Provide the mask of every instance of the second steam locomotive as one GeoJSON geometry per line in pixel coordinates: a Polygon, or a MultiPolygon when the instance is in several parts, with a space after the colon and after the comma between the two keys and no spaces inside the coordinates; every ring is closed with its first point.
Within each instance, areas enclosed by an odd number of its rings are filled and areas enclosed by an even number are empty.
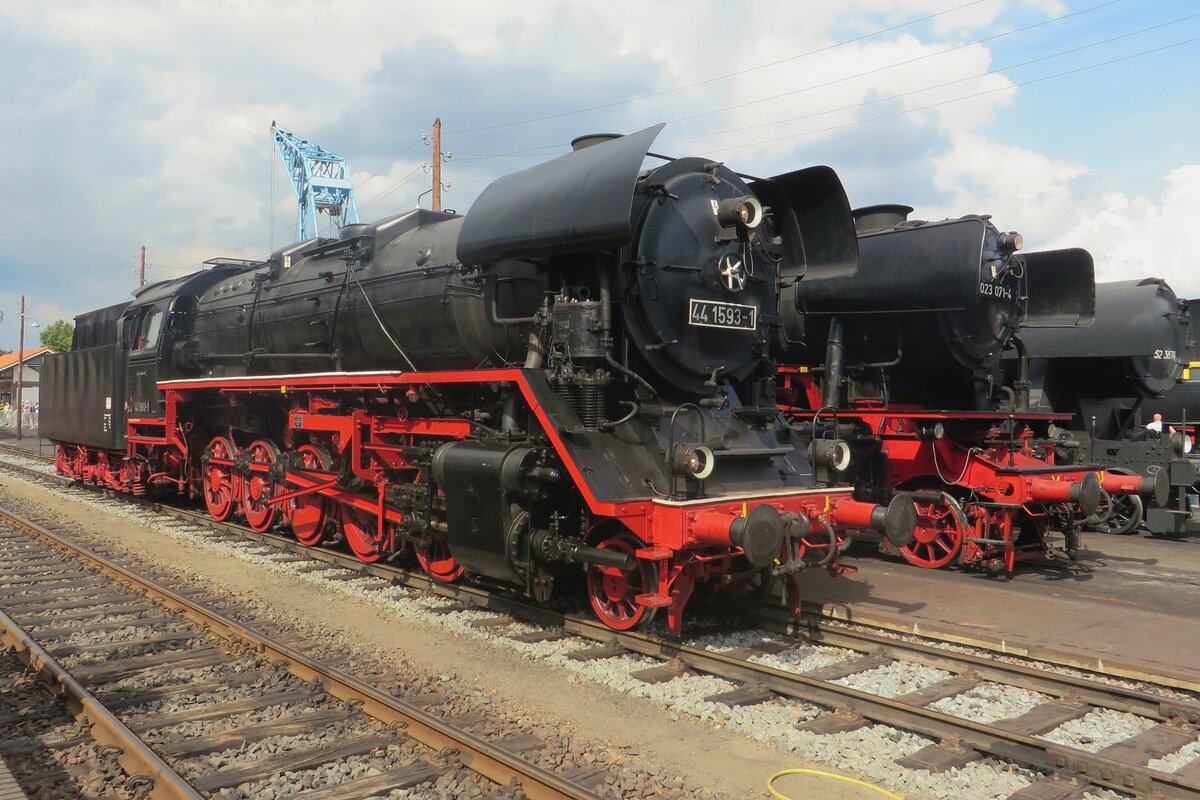
{"type": "Polygon", "coordinates": [[[911,491],[919,518],[914,542],[901,548],[884,539],[881,546],[918,566],[936,568],[964,563],[1011,575],[1017,561],[1050,554],[1049,533],[1062,531],[1067,556],[1077,550],[1079,527],[1107,496],[1122,496],[1155,489],[1160,478],[1104,472],[1088,464],[1058,464],[1045,436],[1068,416],[1031,412],[1027,375],[1006,382],[1000,368],[1003,351],[1013,347],[1026,365],[1019,331],[1088,326],[1095,308],[1092,258],[1082,249],[1019,254],[1023,237],[997,228],[986,215],[974,215],[934,222],[908,220],[908,206],[867,207],[856,212],[861,267],[855,274],[796,286],[796,303],[785,309],[781,394],[794,415],[817,436],[835,434],[848,443],[847,474],[863,500],[887,501],[898,490],[911,491]]]}

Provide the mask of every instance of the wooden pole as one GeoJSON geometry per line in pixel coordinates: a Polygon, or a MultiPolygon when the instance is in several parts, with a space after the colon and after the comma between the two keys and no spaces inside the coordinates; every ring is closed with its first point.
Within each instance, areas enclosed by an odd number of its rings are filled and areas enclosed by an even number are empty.
{"type": "Polygon", "coordinates": [[[146,248],[143,244],[140,249],[139,285],[143,287],[146,283],[146,277],[145,273],[146,267],[146,248]]]}
{"type": "Polygon", "coordinates": [[[19,442],[22,438],[22,382],[24,339],[26,303],[25,296],[21,294],[20,305],[20,323],[18,357],[15,367],[15,390],[16,438],[19,442]]]}

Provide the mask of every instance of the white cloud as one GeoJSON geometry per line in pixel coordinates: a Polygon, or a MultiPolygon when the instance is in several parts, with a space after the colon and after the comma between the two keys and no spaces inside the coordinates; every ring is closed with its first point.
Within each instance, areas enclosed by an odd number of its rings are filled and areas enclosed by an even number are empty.
{"type": "MultiPolygon", "coordinates": [[[[128,257],[146,242],[156,278],[188,270],[211,255],[264,256],[274,216],[276,248],[292,235],[295,206],[282,171],[277,172],[271,203],[268,127],[272,119],[349,158],[364,202],[408,175],[430,152],[418,147],[368,181],[370,173],[406,148],[437,114],[450,130],[548,115],[658,92],[775,61],[775,66],[551,122],[448,137],[445,147],[454,153],[491,153],[558,142],[591,130],[626,130],[724,107],[741,106],[669,126],[662,149],[677,154],[709,153],[751,173],[775,174],[819,161],[836,165],[856,203],[944,196],[944,213],[991,212],[1007,227],[1024,229],[1031,241],[1088,245],[1106,270],[1179,265],[1195,250],[1196,167],[1172,171],[1161,199],[1130,198],[1101,183],[1087,167],[998,143],[1004,114],[1018,91],[1009,76],[997,74],[899,98],[909,91],[988,71],[1011,39],[985,45],[967,43],[1022,21],[1064,14],[1061,0],[987,0],[903,29],[829,50],[838,41],[947,10],[956,0],[846,0],[840,3],[779,3],[768,10],[710,0],[682,3],[617,0],[597,5],[528,0],[517,6],[485,0],[461,0],[437,11],[375,0],[347,3],[214,0],[80,0],[76,2],[0,4],[0,67],[13,78],[0,88],[0,152],[14,155],[7,176],[37,193],[0,196],[0,212],[21,235],[0,243],[0,263],[44,282],[28,288],[77,311],[119,299],[132,282],[128,257]],[[989,95],[913,111],[963,95],[992,90],[989,95]]],[[[517,158],[472,161],[463,157],[447,166],[448,204],[464,211],[488,179],[535,162],[517,158]]],[[[410,207],[426,175],[419,176],[363,211],[365,219],[410,207]]]]}
{"type": "Polygon", "coordinates": [[[1180,296],[1200,296],[1200,271],[1190,259],[1200,248],[1200,164],[1186,164],[1173,169],[1163,179],[1165,188],[1160,198],[1135,197],[1104,186],[1083,164],[1051,158],[1024,148],[1001,145],[978,134],[962,133],[953,136],[951,149],[935,159],[934,185],[950,194],[950,203],[918,209],[918,216],[933,219],[970,213],[992,213],[998,228],[1019,230],[1024,236],[1027,249],[1086,248],[1095,258],[1097,280],[1106,281],[1153,277],[1165,278],[1180,296]]]}

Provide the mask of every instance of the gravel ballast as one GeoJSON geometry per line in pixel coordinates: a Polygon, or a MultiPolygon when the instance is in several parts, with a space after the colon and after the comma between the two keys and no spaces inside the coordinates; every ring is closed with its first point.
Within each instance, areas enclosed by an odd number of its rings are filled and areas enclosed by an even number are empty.
{"type": "MultiPolygon", "coordinates": [[[[367,588],[371,580],[334,580],[340,569],[303,573],[304,563],[284,563],[273,558],[270,552],[222,542],[204,532],[178,523],[166,525],[122,504],[105,503],[107,512],[152,528],[176,540],[249,563],[313,588],[324,596],[360,599],[396,618],[433,626],[459,639],[499,647],[563,672],[566,683],[585,681],[652,701],[673,718],[698,720],[836,768],[861,774],[909,797],[1003,798],[1039,777],[1037,773],[1019,766],[986,759],[940,774],[903,769],[891,762],[932,743],[914,734],[876,726],[836,735],[817,735],[796,729],[794,725],[819,715],[820,707],[782,698],[752,706],[732,708],[703,699],[738,685],[710,676],[687,675],[661,684],[646,684],[631,677],[629,673],[661,662],[629,655],[583,662],[567,658],[568,653],[593,645],[570,639],[529,644],[512,641],[511,635],[531,628],[518,623],[496,628],[479,628],[470,623],[495,616],[481,609],[439,614],[431,609],[449,607],[453,602],[397,587],[380,590],[367,588]]],[[[891,698],[922,688],[947,678],[951,673],[911,664],[895,663],[840,679],[838,683],[891,698]]],[[[1033,698],[1009,695],[1005,686],[992,691],[986,684],[963,696],[939,702],[951,704],[943,710],[977,719],[993,708],[994,719],[1024,713],[1016,710],[1033,698]],[[1001,713],[1006,706],[1015,713],[1001,713]]],[[[804,645],[781,653],[757,655],[752,659],[782,670],[804,672],[858,657],[855,652],[833,647],[804,645]]],[[[718,652],[755,645],[773,638],[766,632],[744,632],[726,637],[703,637],[702,646],[718,652]]]]}

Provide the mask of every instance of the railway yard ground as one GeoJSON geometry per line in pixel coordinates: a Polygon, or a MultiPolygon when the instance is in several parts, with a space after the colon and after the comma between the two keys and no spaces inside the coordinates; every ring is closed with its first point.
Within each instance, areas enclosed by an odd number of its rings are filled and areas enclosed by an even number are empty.
{"type": "MultiPolygon", "coordinates": [[[[937,738],[882,724],[849,722],[822,730],[819,721],[835,717],[801,696],[749,697],[765,688],[679,667],[674,680],[637,681],[629,676],[656,663],[626,649],[590,654],[571,642],[435,594],[394,587],[383,592],[299,558],[243,545],[103,496],[39,484],[36,480],[0,470],[0,505],[71,536],[134,571],[146,572],[183,594],[215,598],[225,615],[288,642],[358,678],[409,697],[425,697],[425,709],[463,724],[554,772],[577,776],[597,797],[765,798],[767,777],[784,768],[827,770],[872,782],[909,800],[937,797],[1039,799],[1199,796],[1129,780],[1129,792],[1117,791],[1113,779],[1071,783],[1073,762],[1057,771],[988,754],[942,769],[919,760],[937,738]],[[744,696],[720,702],[712,697],[739,690],[744,696]]],[[[1200,785],[1200,735],[1186,717],[1200,690],[1200,541],[1089,535],[1076,563],[1022,564],[1013,581],[955,571],[928,572],[874,556],[864,543],[848,554],[858,573],[832,580],[815,569],[804,577],[805,599],[833,617],[932,637],[949,653],[975,646],[990,649],[983,658],[999,662],[1020,654],[1123,678],[1130,691],[1155,693],[1184,710],[1155,721],[1126,700],[1071,716],[1037,734],[1081,752],[1112,756],[1124,741],[1135,741],[1153,768],[1180,777],[1179,787],[1200,785]]],[[[931,706],[981,722],[1027,715],[1047,699],[1028,687],[1002,686],[925,657],[900,662],[882,658],[836,674],[848,658],[833,651],[836,637],[777,654],[752,636],[708,633],[702,612],[684,630],[719,652],[760,646],[760,660],[785,671],[784,654],[794,653],[805,673],[893,699],[924,691],[931,706]],[[959,679],[958,694],[941,690],[959,679]]],[[[133,796],[126,779],[100,780],[115,771],[102,749],[79,743],[50,782],[25,786],[31,797],[66,797],[60,786],[79,775],[80,796],[133,796]]],[[[520,797],[522,791],[433,769],[428,782],[381,797],[520,797]]],[[[280,798],[304,795],[343,777],[303,781],[294,770],[206,796],[280,798]]],[[[777,785],[788,796],[848,800],[878,796],[863,786],[790,776],[777,785]]],[[[346,758],[345,775],[361,781],[395,761],[394,750],[346,758]]],[[[17,668],[0,663],[0,701],[28,691],[17,668]]],[[[269,741],[245,751],[205,757],[249,764],[280,752],[269,741]]],[[[19,780],[39,770],[4,754],[19,780]]],[[[214,726],[196,721],[193,736],[213,735],[214,726]]],[[[19,444],[36,453],[40,442],[34,437],[19,444]]],[[[328,703],[302,713],[333,714],[328,703]]],[[[180,712],[168,703],[157,713],[180,712]]]]}

